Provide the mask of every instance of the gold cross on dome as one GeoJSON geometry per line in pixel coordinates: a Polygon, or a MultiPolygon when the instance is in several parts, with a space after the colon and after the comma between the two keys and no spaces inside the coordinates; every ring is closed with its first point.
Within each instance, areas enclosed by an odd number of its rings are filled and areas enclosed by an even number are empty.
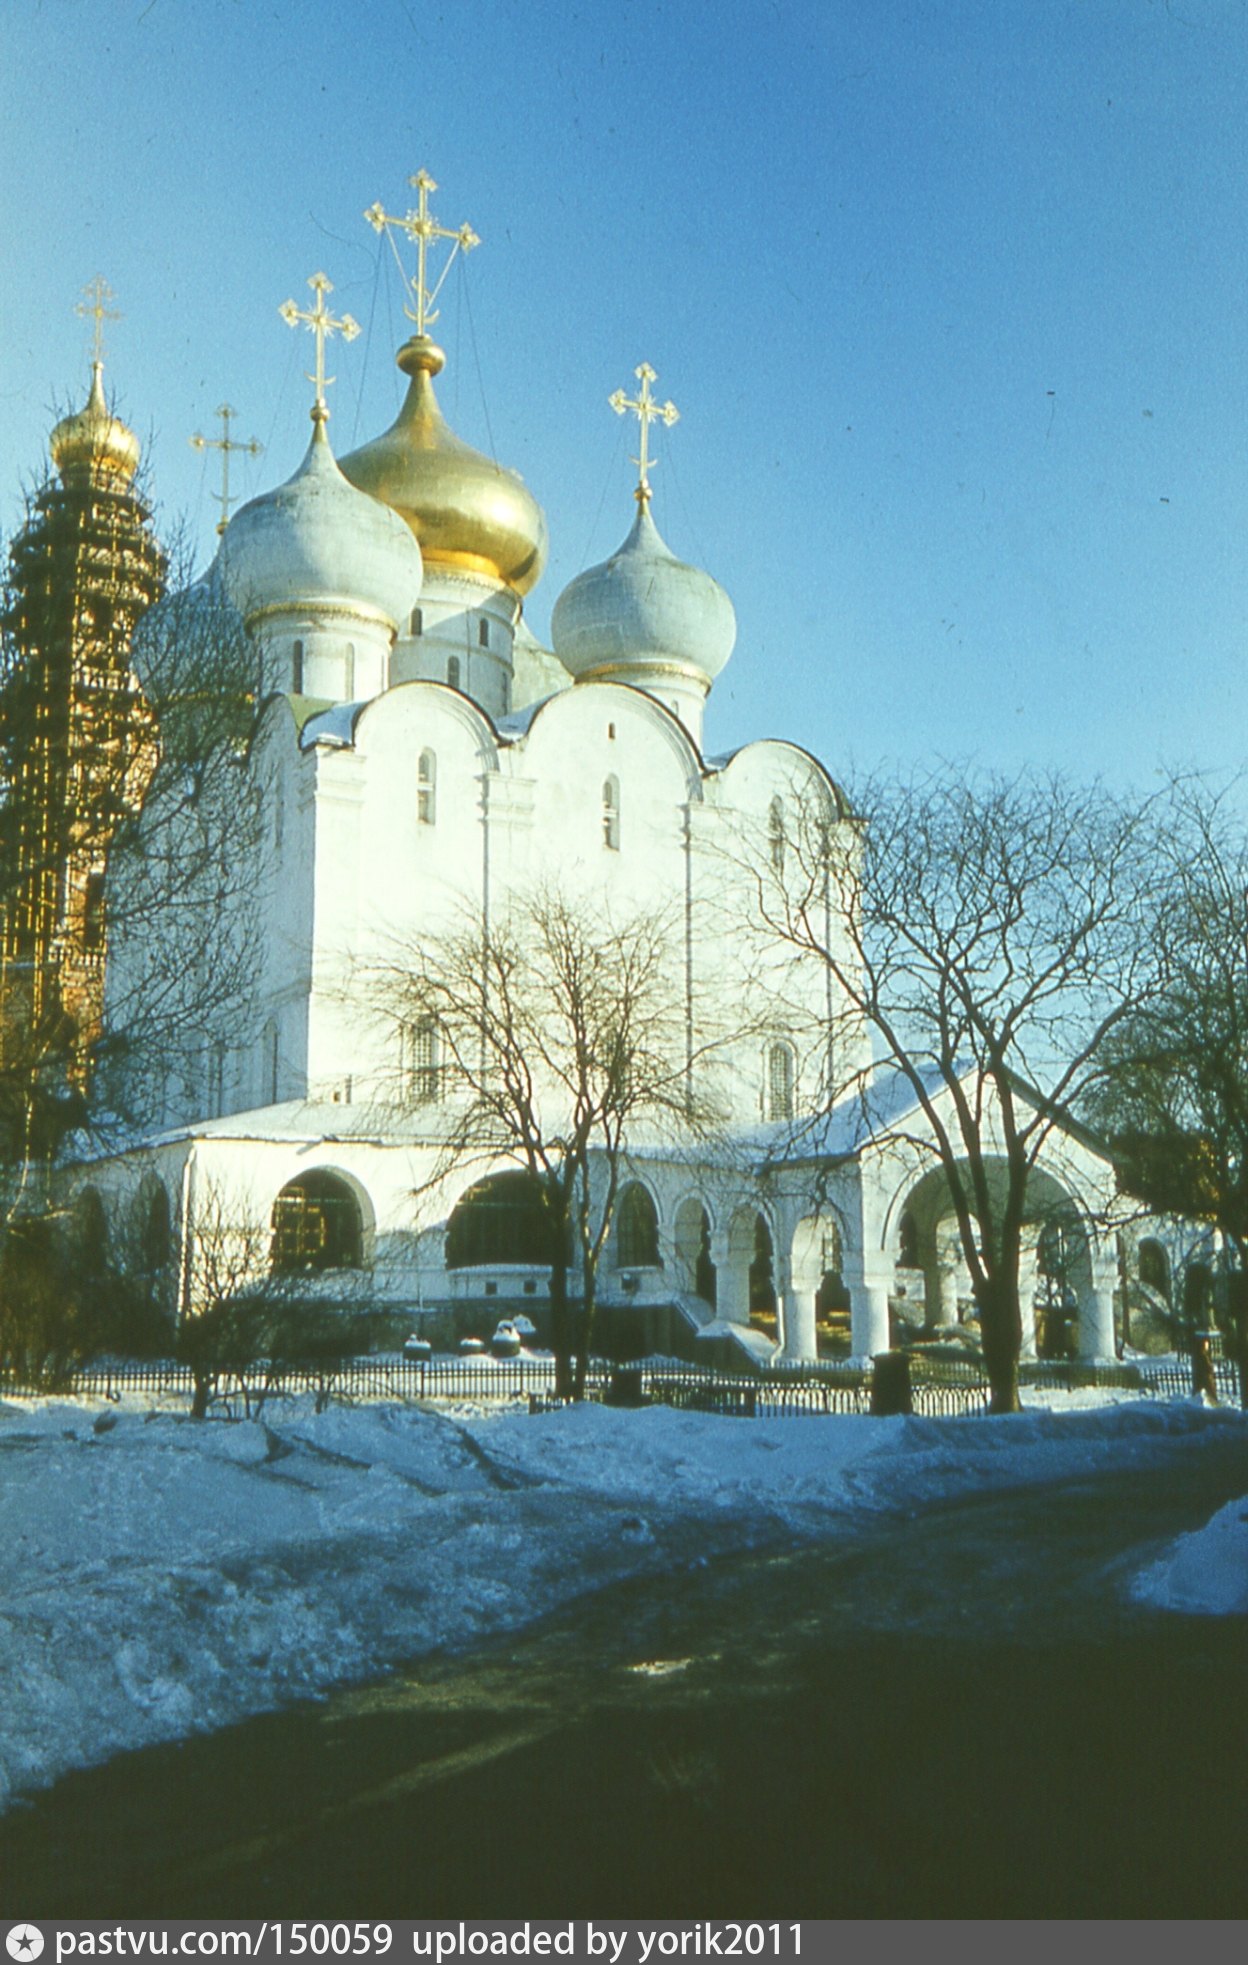
{"type": "Polygon", "coordinates": [[[335,318],[325,306],[325,296],[334,289],[324,272],[318,272],[306,282],[315,291],[316,299],[313,309],[302,311],[291,297],[277,310],[290,327],[306,324],[316,337],[316,372],[307,372],[307,378],[316,382],[316,396],[312,414],[315,421],[324,421],[329,414],[324,395],[325,387],[336,379],[324,374],[324,343],[336,332],[341,332],[344,340],[349,342],[361,332],[359,325],[349,313],[335,318]]]}
{"type": "Polygon", "coordinates": [[[222,489],[216,496],[221,508],[221,516],[216,529],[219,535],[224,534],[229,521],[232,500],[229,487],[230,454],[237,451],[255,457],[262,453],[263,447],[254,437],[246,442],[232,440],[230,436],[230,423],[237,413],[228,403],[223,403],[215,413],[222,419],[222,437],[211,440],[198,433],[190,437],[189,444],[198,450],[217,449],[222,453],[222,489]]]}
{"type": "Polygon", "coordinates": [[[639,455],[634,459],[639,471],[639,482],[634,495],[641,505],[647,504],[652,494],[648,474],[654,466],[649,454],[648,432],[650,423],[658,419],[669,427],[679,420],[679,413],[672,400],[660,405],[651,397],[650,384],[658,378],[650,364],[644,362],[633,371],[641,385],[637,398],[629,398],[621,388],[608,399],[610,407],[620,416],[631,410],[638,418],[640,425],[639,455]]]}
{"type": "Polygon", "coordinates": [[[120,311],[108,307],[107,302],[115,298],[113,291],[102,277],[98,275],[82,289],[87,302],[76,304],[75,311],[79,316],[92,316],[94,320],[93,341],[93,362],[98,365],[103,362],[103,323],[105,319],[114,320],[122,318],[120,311]]]}
{"type": "Polygon", "coordinates": [[[405,314],[415,322],[417,334],[423,336],[438,317],[433,306],[458,252],[466,253],[482,242],[468,224],[455,229],[442,227],[428,212],[428,195],[438,188],[436,181],[423,167],[408,183],[418,190],[418,208],[400,217],[387,214],[379,201],[363,214],[379,235],[393,228],[404,231],[417,244],[417,274],[411,281],[403,272],[404,284],[411,286],[416,302],[415,311],[405,306],[405,314]],[[432,291],[427,286],[427,254],[430,243],[438,239],[453,241],[452,250],[432,291]]]}

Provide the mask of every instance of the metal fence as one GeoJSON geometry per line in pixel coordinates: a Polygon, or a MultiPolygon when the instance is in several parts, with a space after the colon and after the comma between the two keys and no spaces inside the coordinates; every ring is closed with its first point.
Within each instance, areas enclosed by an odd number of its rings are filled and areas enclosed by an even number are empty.
{"type": "MultiPolygon", "coordinates": [[[[343,1401],[527,1401],[533,1410],[555,1403],[555,1367],[551,1356],[437,1356],[423,1360],[383,1354],[315,1365],[255,1364],[240,1372],[219,1371],[211,1389],[217,1409],[235,1410],[303,1394],[343,1401]]],[[[782,1364],[755,1378],[662,1359],[624,1366],[597,1359],[589,1368],[585,1387],[588,1399],[762,1417],[868,1413],[871,1405],[872,1370],[825,1360],[816,1365],[782,1364]]],[[[1048,1389],[1113,1388],[1142,1397],[1173,1398],[1192,1395],[1191,1362],[1170,1358],[1096,1367],[1032,1362],[1023,1366],[1022,1385],[1048,1389]]],[[[195,1382],[188,1366],[171,1360],[135,1361],[102,1361],[73,1372],[57,1391],[111,1399],[129,1394],[192,1398],[195,1382]]],[[[990,1393],[982,1371],[972,1360],[911,1359],[911,1397],[913,1412],[931,1418],[987,1412],[990,1393]]],[[[1227,1360],[1216,1360],[1213,1367],[1220,1400],[1238,1403],[1236,1370],[1227,1360]]],[[[38,1389],[0,1376],[0,1392],[21,1395],[38,1389]]]]}

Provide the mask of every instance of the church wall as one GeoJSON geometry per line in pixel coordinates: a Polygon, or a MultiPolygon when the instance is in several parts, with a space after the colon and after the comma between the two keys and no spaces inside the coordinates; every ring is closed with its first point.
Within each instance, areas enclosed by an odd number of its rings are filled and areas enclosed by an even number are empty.
{"type": "MultiPolygon", "coordinates": [[[[699,932],[694,945],[703,971],[733,979],[727,999],[732,1019],[726,1033],[721,1070],[733,1090],[733,1119],[743,1127],[783,1117],[783,1078],[771,1062],[777,1048],[788,1052],[792,1117],[818,1110],[868,1061],[865,1038],[844,1032],[842,1005],[826,964],[784,940],[783,925],[806,896],[811,877],[797,841],[799,815],[817,798],[827,797],[827,781],[818,765],[792,746],[763,742],[747,746],[708,781],[706,811],[697,830],[699,932]]],[[[813,912],[821,927],[830,927],[819,895],[813,912]]]]}
{"type": "Polygon", "coordinates": [[[266,884],[271,897],[265,910],[256,1021],[248,1049],[253,1104],[258,1107],[304,1095],[307,1088],[307,1006],[311,979],[315,912],[316,806],[315,759],[298,751],[290,725],[279,716],[273,719],[271,739],[262,764],[268,796],[265,836],[271,859],[266,884]]]}
{"type": "Polygon", "coordinates": [[[483,887],[482,768],[495,754],[488,726],[475,711],[445,690],[409,684],[390,691],[357,721],[354,749],[318,748],[316,771],[316,891],[308,1076],[314,1096],[343,1095],[350,1079],[352,1100],[392,1093],[396,1067],[393,1021],[384,1016],[386,976],[403,974],[405,955],[431,933],[446,932],[479,915],[483,887]]]}
{"type": "Polygon", "coordinates": [[[534,782],[535,857],[575,888],[583,888],[592,907],[598,894],[608,894],[617,919],[679,903],[683,890],[682,812],[692,793],[701,793],[697,756],[673,720],[637,691],[615,685],[582,684],[555,698],[538,714],[523,745],[526,773],[534,782]],[[607,783],[615,785],[614,845],[608,845],[607,783]]]}

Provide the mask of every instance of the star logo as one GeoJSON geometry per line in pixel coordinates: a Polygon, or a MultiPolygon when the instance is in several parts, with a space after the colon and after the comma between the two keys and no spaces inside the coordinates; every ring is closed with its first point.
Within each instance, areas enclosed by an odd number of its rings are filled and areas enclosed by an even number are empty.
{"type": "Polygon", "coordinates": [[[5,1941],[8,1954],[13,1960],[26,1961],[28,1965],[39,1959],[44,1949],[45,1942],[42,1933],[31,1924],[16,1924],[8,1930],[5,1941]]]}

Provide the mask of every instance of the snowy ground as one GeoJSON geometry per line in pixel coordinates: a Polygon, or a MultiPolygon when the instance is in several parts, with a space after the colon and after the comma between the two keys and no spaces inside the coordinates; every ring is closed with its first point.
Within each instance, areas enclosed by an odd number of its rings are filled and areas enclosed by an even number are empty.
{"type": "MultiPolygon", "coordinates": [[[[715,1551],[787,1538],[833,1536],[849,1511],[913,1507],[959,1492],[1051,1481],[1155,1460],[1196,1429],[1245,1423],[1189,1402],[1089,1406],[1059,1394],[1061,1408],[1006,1420],[815,1418],[749,1421],[665,1410],[619,1411],[591,1405],[530,1417],[528,1411],[374,1406],[332,1408],[318,1416],[304,1401],[271,1406],[261,1422],[190,1422],[184,1410],[83,1400],[0,1402],[0,1541],[7,1567],[0,1617],[0,1808],[71,1767],[104,1760],[119,1750],[206,1730],[415,1656],[526,1622],[573,1595],[629,1573],[701,1564],[715,1551]]],[[[1248,1612],[1248,1500],[1223,1510],[1201,1534],[1185,1538],[1135,1586],[1143,1600],[1185,1611],[1248,1612]]]]}

